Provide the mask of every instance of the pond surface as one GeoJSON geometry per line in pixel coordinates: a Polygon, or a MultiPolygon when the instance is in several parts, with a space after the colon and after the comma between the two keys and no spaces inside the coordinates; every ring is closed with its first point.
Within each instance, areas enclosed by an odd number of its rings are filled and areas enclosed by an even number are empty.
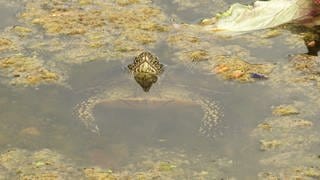
{"type": "MultiPolygon", "coordinates": [[[[57,173],[55,177],[65,177],[60,173],[43,168],[39,160],[30,159],[38,168],[23,168],[29,162],[21,161],[19,173],[12,173],[18,170],[11,167],[6,152],[10,149],[23,149],[30,152],[37,152],[43,149],[48,149],[61,155],[72,162],[74,167],[94,167],[107,174],[91,175],[96,178],[113,176],[122,179],[126,177],[137,179],[138,177],[166,179],[270,179],[276,177],[282,179],[297,177],[313,179],[320,178],[319,143],[319,84],[320,60],[317,56],[306,62],[315,61],[313,72],[300,70],[291,58],[307,52],[302,36],[280,28],[278,36],[270,38],[259,38],[268,31],[251,33],[228,39],[219,37],[210,32],[203,32],[200,28],[178,26],[177,24],[195,24],[202,19],[211,17],[219,11],[226,10],[233,1],[222,1],[203,0],[195,2],[186,0],[164,1],[154,3],[147,1],[61,1],[12,1],[0,0],[0,14],[3,19],[0,24],[2,38],[10,41],[0,45],[1,68],[0,91],[0,142],[2,154],[0,160],[0,177],[20,177],[50,173],[57,173]],[[149,92],[144,92],[125,68],[143,51],[150,51],[165,65],[165,69],[149,92]],[[244,78],[246,74],[237,75],[235,70],[230,78],[224,71],[214,72],[217,68],[227,66],[232,69],[233,62],[244,64],[255,73],[266,72],[267,79],[244,78]],[[93,118],[83,118],[79,114],[79,106],[84,108],[93,118]],[[99,132],[93,132],[86,124],[88,119],[99,128],[99,132]],[[192,53],[200,50],[207,52],[199,57],[192,53]],[[126,17],[132,17],[135,22],[127,25],[126,17]],[[99,7],[107,8],[112,14],[102,11],[99,7]],[[263,71],[272,66],[272,71],[263,71]]],[[[87,172],[78,176],[90,177],[87,172]]],[[[252,1],[240,1],[247,4],[252,1]]]]}

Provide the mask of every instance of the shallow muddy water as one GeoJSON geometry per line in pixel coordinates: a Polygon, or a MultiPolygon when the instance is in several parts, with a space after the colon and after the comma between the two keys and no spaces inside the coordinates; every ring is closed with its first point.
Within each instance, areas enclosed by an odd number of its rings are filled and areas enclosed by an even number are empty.
{"type": "MultiPolygon", "coordinates": [[[[182,0],[154,2],[144,1],[59,1],[12,1],[0,0],[0,14],[3,18],[0,22],[1,37],[4,43],[0,45],[1,70],[0,85],[0,142],[2,154],[0,160],[0,177],[8,178],[23,177],[42,177],[50,172],[53,177],[68,177],[61,172],[70,172],[69,177],[106,177],[120,179],[156,178],[161,179],[263,179],[300,177],[307,179],[320,178],[319,144],[319,126],[320,84],[319,70],[312,72],[295,69],[290,57],[307,52],[301,36],[282,29],[280,35],[273,38],[259,38],[262,31],[226,39],[200,29],[180,27],[174,24],[195,24],[201,19],[211,17],[217,12],[227,9],[233,1],[222,1],[202,0],[197,2],[182,0]],[[142,51],[151,51],[166,68],[149,92],[144,92],[126,68],[142,51]],[[75,172],[82,168],[96,168],[100,171],[94,175],[82,171],[78,174],[66,168],[58,172],[43,168],[46,156],[41,156],[41,160],[25,159],[18,165],[19,169],[13,168],[7,153],[11,149],[22,149],[32,153],[48,149],[71,161],[75,172]],[[233,69],[232,62],[247,66],[254,73],[266,72],[267,78],[255,79],[245,74],[237,75],[237,70],[230,76],[217,68],[230,62],[233,69]],[[199,50],[206,51],[205,55],[198,56],[191,53],[199,50]],[[127,17],[132,17],[135,23],[128,24],[127,17]],[[23,168],[35,163],[36,168],[23,168]],[[263,71],[272,66],[272,71],[263,71]],[[94,131],[91,127],[97,127],[99,131],[94,131]],[[261,64],[262,70],[254,65],[261,64]],[[108,8],[106,13],[102,8],[108,8]]],[[[319,69],[319,59],[315,57],[315,66],[319,69]]],[[[24,159],[23,155],[15,157],[24,159]]],[[[58,164],[63,162],[51,160],[58,164]]],[[[252,1],[241,1],[248,4],[252,1]]],[[[47,162],[46,166],[54,165],[47,162]]]]}

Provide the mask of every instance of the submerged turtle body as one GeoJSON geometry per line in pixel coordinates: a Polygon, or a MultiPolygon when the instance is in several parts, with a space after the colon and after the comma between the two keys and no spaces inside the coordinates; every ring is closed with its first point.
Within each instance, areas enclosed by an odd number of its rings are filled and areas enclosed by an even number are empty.
{"type": "Polygon", "coordinates": [[[219,118],[222,115],[218,106],[213,100],[201,95],[197,92],[192,91],[188,88],[182,85],[178,85],[177,82],[169,83],[163,83],[159,86],[150,92],[146,93],[150,88],[152,84],[156,82],[157,78],[164,70],[164,66],[159,61],[157,57],[148,52],[143,52],[135,58],[133,63],[127,66],[134,76],[137,82],[141,85],[145,92],[139,91],[138,93],[135,86],[133,86],[126,82],[113,84],[111,89],[110,87],[80,103],[76,108],[78,116],[85,125],[92,131],[96,133],[100,131],[95,119],[94,110],[96,106],[103,104],[113,105],[114,104],[119,104],[119,102],[125,102],[125,104],[130,104],[135,108],[140,108],[143,110],[150,108],[155,108],[171,103],[180,106],[190,105],[199,106],[203,112],[203,118],[199,122],[200,126],[199,131],[203,134],[210,136],[216,135],[214,128],[218,124],[219,118]]]}
{"type": "Polygon", "coordinates": [[[206,135],[211,136],[215,135],[214,129],[217,125],[219,121],[219,117],[222,115],[219,107],[215,101],[189,91],[184,88],[176,86],[177,87],[161,87],[149,93],[140,93],[140,95],[137,95],[135,87],[129,87],[124,84],[112,89],[105,90],[104,92],[93,96],[82,102],[77,106],[77,113],[82,122],[89,128],[92,132],[99,133],[99,127],[97,126],[94,114],[94,110],[97,105],[104,104],[115,104],[118,102],[122,102],[133,105],[132,108],[141,108],[146,109],[151,108],[155,108],[171,103],[177,104],[179,106],[192,105],[197,106],[201,108],[203,112],[203,118],[199,122],[200,126],[199,129],[200,133],[206,135]]]}

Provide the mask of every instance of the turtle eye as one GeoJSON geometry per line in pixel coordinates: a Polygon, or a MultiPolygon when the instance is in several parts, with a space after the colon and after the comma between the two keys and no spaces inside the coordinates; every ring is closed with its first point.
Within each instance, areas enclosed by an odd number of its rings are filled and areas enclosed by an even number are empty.
{"type": "Polygon", "coordinates": [[[139,59],[136,57],[135,56],[134,63],[138,63],[139,59]]]}

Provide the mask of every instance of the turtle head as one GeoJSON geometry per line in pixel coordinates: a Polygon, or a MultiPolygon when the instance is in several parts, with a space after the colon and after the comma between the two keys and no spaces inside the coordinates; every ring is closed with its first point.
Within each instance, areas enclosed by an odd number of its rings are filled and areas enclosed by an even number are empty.
{"type": "Polygon", "coordinates": [[[136,81],[143,89],[146,92],[148,92],[153,84],[157,82],[158,77],[157,76],[161,74],[164,70],[164,65],[160,63],[158,57],[155,56],[149,52],[143,52],[134,58],[134,59],[133,63],[128,65],[128,67],[129,71],[133,74],[136,81]]]}

